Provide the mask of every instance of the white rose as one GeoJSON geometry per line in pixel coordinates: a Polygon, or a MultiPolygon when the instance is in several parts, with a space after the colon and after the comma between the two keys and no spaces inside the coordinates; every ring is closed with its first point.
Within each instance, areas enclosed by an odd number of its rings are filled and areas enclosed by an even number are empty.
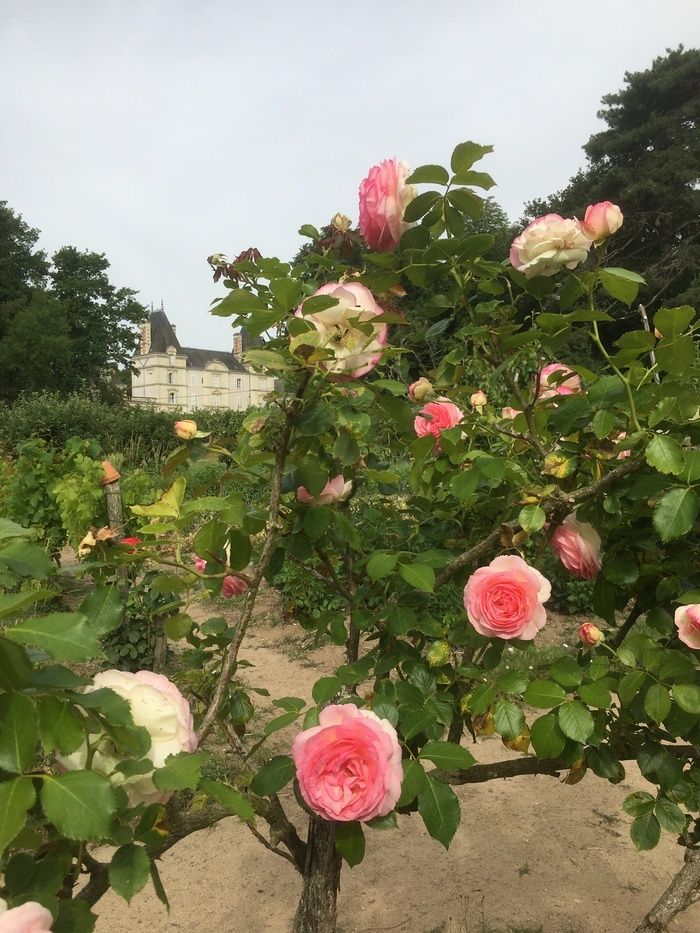
{"type": "Polygon", "coordinates": [[[557,214],[547,214],[531,222],[512,243],[510,251],[510,261],[514,268],[521,272],[528,278],[540,275],[549,276],[556,274],[562,268],[573,269],[587,258],[591,245],[591,240],[587,237],[578,221],[574,219],[565,219],[557,214]]]}

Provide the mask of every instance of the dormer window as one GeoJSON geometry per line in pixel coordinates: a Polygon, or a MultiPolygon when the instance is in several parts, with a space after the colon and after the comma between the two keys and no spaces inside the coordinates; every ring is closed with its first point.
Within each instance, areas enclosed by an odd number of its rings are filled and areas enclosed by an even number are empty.
{"type": "Polygon", "coordinates": [[[174,374],[172,371],[168,371],[167,376],[167,378],[168,384],[172,385],[174,381],[174,374]]]}

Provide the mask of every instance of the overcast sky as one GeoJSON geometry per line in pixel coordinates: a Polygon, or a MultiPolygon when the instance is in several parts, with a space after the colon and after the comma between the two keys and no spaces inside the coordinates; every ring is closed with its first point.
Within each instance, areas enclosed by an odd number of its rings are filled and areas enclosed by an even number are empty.
{"type": "Polygon", "coordinates": [[[526,200],[560,189],[584,161],[581,145],[601,126],[595,115],[602,95],[620,88],[625,70],[642,70],[667,47],[700,45],[699,0],[558,0],[343,0],[90,0],[0,0],[0,196],[42,233],[41,245],[49,252],[65,244],[107,253],[114,283],[134,287],[145,304],[163,302],[183,344],[209,348],[229,347],[230,322],[208,316],[208,306],[221,289],[213,285],[205,256],[220,251],[232,256],[254,244],[265,254],[291,258],[301,241],[296,232],[302,223],[325,224],[337,210],[357,219],[357,187],[369,166],[394,155],[416,166],[427,161],[447,163],[454,144],[467,138],[496,147],[481,165],[499,182],[493,194],[514,220],[526,200]]]}

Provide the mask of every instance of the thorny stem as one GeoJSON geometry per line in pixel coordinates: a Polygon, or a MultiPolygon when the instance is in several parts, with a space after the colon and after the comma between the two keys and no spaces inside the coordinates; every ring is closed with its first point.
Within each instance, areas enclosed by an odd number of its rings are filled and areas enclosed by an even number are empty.
{"type": "MultiPolygon", "coordinates": [[[[593,321],[592,325],[591,338],[608,364],[622,382],[626,393],[630,412],[630,418],[635,431],[642,431],[638,419],[632,389],[629,380],[613,362],[610,356],[604,346],[600,338],[597,321],[593,321]]],[[[592,296],[590,302],[591,310],[595,310],[593,306],[592,296]]]]}

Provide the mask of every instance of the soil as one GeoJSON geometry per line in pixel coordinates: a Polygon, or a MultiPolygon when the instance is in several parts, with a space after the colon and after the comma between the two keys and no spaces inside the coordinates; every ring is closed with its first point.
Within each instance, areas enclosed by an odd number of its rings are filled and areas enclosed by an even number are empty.
{"type": "MultiPolygon", "coordinates": [[[[629,933],[656,901],[682,863],[682,851],[668,833],[653,852],[637,853],[629,836],[629,821],[620,804],[631,791],[650,787],[631,763],[624,781],[615,787],[589,773],[574,787],[547,776],[527,776],[455,788],[462,802],[462,822],[448,851],[429,837],[418,815],[400,816],[398,831],[366,830],[368,845],[364,862],[351,870],[344,866],[339,898],[338,933],[629,933]]],[[[98,904],[96,933],[187,931],[191,933],[288,933],[300,890],[300,878],[289,863],[266,850],[236,817],[183,839],[163,857],[159,868],[171,906],[169,915],[149,886],[128,905],[110,891],[98,904]]],[[[273,698],[292,694],[310,699],[313,682],[342,662],[342,650],[334,646],[313,647],[299,626],[283,617],[272,594],[266,594],[241,655],[255,665],[244,672],[249,684],[270,687],[273,698]]],[[[514,757],[497,738],[486,738],[471,748],[479,763],[514,757]]],[[[670,923],[671,933],[696,933],[700,928],[700,902],[670,923]]],[[[302,831],[305,821],[289,787],[280,796],[289,815],[302,831]]],[[[278,735],[287,747],[294,729],[278,735]]]]}

